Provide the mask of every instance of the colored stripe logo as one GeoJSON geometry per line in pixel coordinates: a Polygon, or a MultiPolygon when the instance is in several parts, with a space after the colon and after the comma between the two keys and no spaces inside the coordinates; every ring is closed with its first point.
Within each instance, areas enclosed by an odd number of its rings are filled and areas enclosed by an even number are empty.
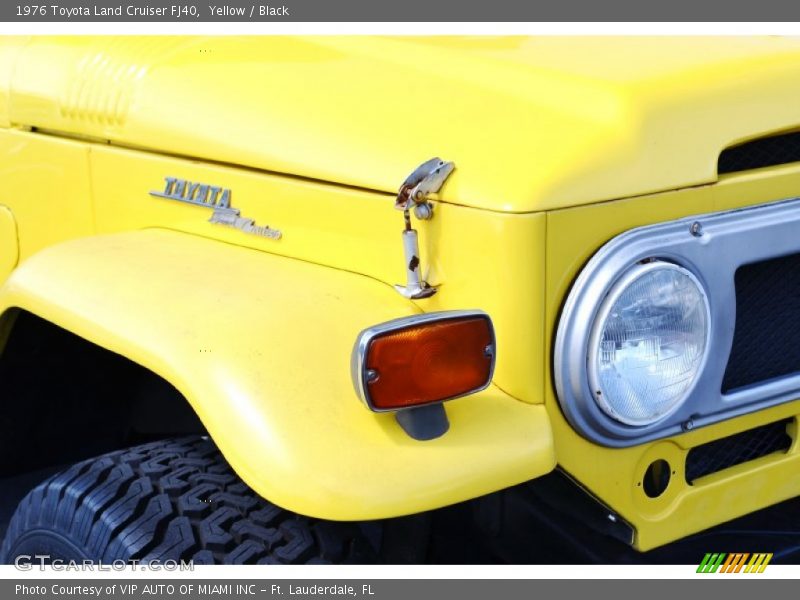
{"type": "Polygon", "coordinates": [[[696,573],[763,573],[773,556],[773,553],[707,553],[704,557],[697,569],[696,573]]]}

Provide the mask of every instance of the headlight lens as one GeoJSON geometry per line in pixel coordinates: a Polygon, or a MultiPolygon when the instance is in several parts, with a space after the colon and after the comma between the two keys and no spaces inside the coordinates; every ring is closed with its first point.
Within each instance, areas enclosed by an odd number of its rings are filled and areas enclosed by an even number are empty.
{"type": "Polygon", "coordinates": [[[625,424],[637,426],[648,425],[675,411],[685,399],[698,375],[705,353],[709,324],[709,306],[705,292],[696,277],[684,268],[667,262],[656,261],[634,266],[614,285],[600,309],[591,333],[588,360],[588,373],[593,395],[599,407],[609,416],[625,424]]]}

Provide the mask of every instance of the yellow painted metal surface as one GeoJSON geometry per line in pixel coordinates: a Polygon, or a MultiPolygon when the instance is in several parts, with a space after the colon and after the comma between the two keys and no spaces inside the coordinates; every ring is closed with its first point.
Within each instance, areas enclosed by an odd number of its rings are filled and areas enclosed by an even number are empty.
{"type": "Polygon", "coordinates": [[[0,282],[4,281],[17,265],[19,255],[16,225],[12,214],[8,207],[0,205],[0,282]]]}
{"type": "MultiPolygon", "coordinates": [[[[158,228],[201,236],[203,251],[183,258],[195,269],[205,269],[205,256],[247,246],[287,267],[276,273],[266,270],[246,276],[264,278],[263,285],[284,289],[284,303],[293,308],[279,317],[285,329],[281,352],[287,357],[301,357],[312,345],[337,367],[340,387],[329,390],[326,384],[297,385],[297,371],[269,368],[266,361],[258,377],[283,388],[259,402],[291,402],[306,414],[314,413],[317,401],[348,405],[347,412],[364,413],[354,426],[369,428],[388,422],[384,417],[375,418],[358,401],[349,381],[349,353],[360,329],[413,311],[482,308],[493,316],[498,338],[498,361],[492,391],[453,402],[453,410],[486,423],[488,430],[474,441],[491,445],[492,469],[481,469],[467,451],[462,457],[477,466],[474,475],[433,460],[427,482],[406,468],[395,477],[377,477],[378,457],[390,449],[376,445],[375,462],[367,466],[373,492],[359,504],[352,495],[365,491],[359,486],[340,491],[345,502],[317,492],[305,505],[295,493],[285,500],[281,489],[298,483],[273,467],[262,472],[254,458],[265,450],[252,439],[239,437],[240,424],[233,418],[218,420],[217,412],[204,419],[238,472],[269,498],[301,512],[347,518],[386,516],[459,501],[471,493],[547,473],[555,464],[547,417],[540,406],[513,416],[534,426],[514,444],[530,444],[524,461],[511,458],[512,470],[499,466],[517,451],[492,440],[513,433],[482,411],[499,406],[495,399],[525,399],[526,405],[542,403],[543,334],[544,214],[511,215],[446,204],[436,206],[436,219],[420,224],[422,255],[430,280],[441,287],[436,297],[410,304],[389,287],[405,279],[401,241],[402,215],[393,208],[394,196],[221,166],[31,132],[0,131],[0,149],[6,148],[6,188],[11,208],[19,215],[21,260],[39,261],[38,251],[67,238],[158,228]],[[364,274],[372,285],[364,302],[375,302],[378,289],[387,306],[374,312],[352,306],[353,320],[337,319],[341,343],[336,348],[310,341],[302,316],[321,294],[323,301],[332,293],[318,283],[311,289],[294,283],[302,274],[287,279],[284,273],[307,273],[308,262],[364,274]],[[264,238],[208,222],[212,210],[150,195],[150,191],[162,191],[166,175],[231,188],[233,205],[245,216],[282,231],[280,241],[264,238]],[[401,486],[404,495],[377,502],[378,488],[388,493],[401,486]],[[237,438],[250,449],[229,450],[225,438],[237,438]],[[425,484],[433,489],[418,488],[418,502],[405,493],[425,484]],[[452,484],[432,483],[436,471],[452,484]],[[500,261],[490,248],[508,256],[500,261]],[[518,293],[507,293],[511,281],[518,293]]],[[[227,416],[238,409],[224,399],[234,392],[208,385],[182,386],[162,364],[143,358],[127,326],[127,310],[120,301],[103,323],[98,314],[78,329],[70,318],[51,314],[52,306],[68,308],[73,296],[52,284],[35,291],[45,301],[25,304],[26,308],[154,370],[179,388],[203,415],[206,405],[219,406],[227,416]],[[107,329],[119,336],[113,346],[105,337],[107,329]]],[[[108,255],[109,263],[102,274],[80,254],[43,264],[38,271],[57,270],[64,287],[89,288],[94,296],[87,304],[105,302],[102,290],[146,285],[130,269],[126,257],[108,255]],[[65,260],[77,261],[69,276],[62,269],[65,260]]],[[[197,297],[220,285],[225,293],[239,285],[239,280],[183,277],[157,301],[138,305],[139,319],[171,302],[171,320],[180,333],[204,326],[198,311],[185,312],[197,297]]],[[[319,477],[320,460],[303,451],[313,432],[295,425],[298,436],[281,454],[297,453],[291,464],[309,480],[319,477]]],[[[229,321],[247,329],[249,319],[268,309],[261,296],[241,296],[242,309],[225,313],[229,321]]],[[[222,367],[236,370],[240,353],[219,353],[216,358],[222,367]]],[[[361,467],[346,462],[358,454],[338,455],[339,469],[362,475],[361,467]]],[[[339,426],[325,429],[330,441],[343,438],[339,426]]],[[[449,432],[448,452],[466,440],[449,432]]],[[[172,364],[183,350],[177,350],[158,359],[172,364]]],[[[188,362],[183,378],[192,376],[188,362]]],[[[55,245],[50,254],[65,252],[55,245]]],[[[325,310],[315,317],[331,318],[325,310]]],[[[231,274],[239,268],[232,259],[231,274]]]]}
{"type": "MultiPolygon", "coordinates": [[[[20,266],[0,293],[0,310],[20,306],[154,370],[186,395],[233,466],[256,491],[287,508],[324,518],[359,519],[405,514],[463,500],[544,474],[557,463],[636,527],[636,546],[645,550],[800,493],[798,451],[762,459],[686,485],[682,474],[684,455],[694,445],[800,412],[796,401],[670,439],[627,449],[604,449],[581,438],[566,423],[555,399],[551,377],[552,341],[564,297],[583,264],[608,239],[632,227],[795,196],[800,188],[800,169],[793,165],[716,178],[716,162],[721,149],[751,137],[800,127],[800,40],[734,38],[543,38],[115,38],[0,39],[0,206],[9,207],[16,221],[20,266]],[[447,405],[453,428],[439,440],[417,443],[402,433],[390,415],[373,415],[359,405],[349,381],[349,353],[356,334],[365,326],[414,312],[479,307],[493,316],[498,338],[498,361],[492,388],[447,405]],[[404,279],[400,214],[393,209],[393,192],[412,168],[434,154],[457,162],[430,222],[419,223],[423,265],[439,292],[431,298],[408,303],[389,288],[404,279]],[[210,209],[150,196],[167,175],[229,188],[242,216],[283,231],[278,241],[209,223],[210,209]],[[640,482],[648,463],[662,457],[675,467],[671,485],[660,499],[646,498],[640,482]]],[[[0,208],[0,279],[11,229],[0,208]]]]}
{"type": "MultiPolygon", "coordinates": [[[[726,421],[669,439],[624,449],[605,448],[594,444],[579,436],[566,421],[559,407],[551,377],[551,359],[548,355],[545,371],[547,377],[545,404],[552,423],[558,461],[561,466],[636,528],[636,548],[647,550],[800,494],[800,461],[795,424],[793,430],[795,441],[789,452],[752,461],[701,479],[691,485],[686,483],[684,473],[685,456],[691,447],[784,418],[800,415],[800,400],[726,421]],[[645,494],[642,483],[646,468],[656,459],[665,459],[673,469],[670,484],[659,498],[650,498],[645,494]]],[[[796,164],[726,177],[716,185],[551,212],[547,224],[547,347],[551,347],[561,308],[574,278],[591,255],[610,238],[631,228],[692,215],[742,207],[796,196],[800,187],[800,168],[796,164]]]]}
{"type": "Polygon", "coordinates": [[[19,254],[22,259],[45,247],[66,239],[90,235],[94,230],[94,216],[92,210],[88,155],[88,150],[85,146],[54,138],[50,139],[22,132],[0,130],[0,179],[3,183],[0,193],[0,204],[9,207],[15,218],[19,235],[19,254]]]}
{"type": "Polygon", "coordinates": [[[10,98],[10,79],[13,73],[15,65],[19,52],[27,44],[27,38],[6,36],[0,36],[0,71],[3,75],[0,78],[0,127],[10,127],[10,108],[9,104],[10,98]]]}
{"type": "MultiPolygon", "coordinates": [[[[393,208],[393,196],[112,147],[88,142],[13,130],[0,132],[0,174],[4,182],[4,200],[13,209],[20,226],[20,255],[23,260],[40,249],[62,240],[86,235],[155,227],[181,230],[230,243],[369,275],[388,284],[403,283],[405,276],[401,241],[402,215],[393,208]],[[166,175],[231,188],[233,204],[256,223],[280,229],[284,235],[278,242],[208,222],[211,209],[151,196],[149,191],[162,191],[166,175]]],[[[494,381],[511,396],[533,403],[542,402],[543,327],[543,295],[545,218],[543,214],[511,215],[440,203],[433,221],[414,223],[420,231],[422,258],[429,280],[442,288],[437,296],[416,302],[423,311],[480,308],[492,314],[498,335],[498,360],[494,381]],[[508,294],[509,281],[514,283],[516,293],[508,294]]]]}
{"type": "Polygon", "coordinates": [[[728,37],[441,38],[299,37],[81,37],[37,37],[0,49],[0,82],[11,91],[7,114],[0,117],[15,125],[92,136],[117,143],[392,192],[415,165],[437,154],[455,162],[458,168],[442,190],[442,198],[453,203],[514,212],[538,211],[654,192],[715,181],[717,155],[727,146],[755,136],[800,126],[800,39],[728,37]],[[16,59],[3,59],[13,50],[16,59]]]}
{"type": "MultiPolygon", "coordinates": [[[[401,238],[403,215],[393,207],[395,197],[340,187],[90,144],[97,227],[101,233],[157,226],[181,230],[235,244],[366,274],[387,284],[406,283],[401,238]],[[282,231],[280,241],[263,238],[209,222],[210,209],[150,196],[148,191],[162,189],[165,174],[231,188],[233,205],[245,216],[282,231]]],[[[416,302],[423,311],[480,308],[493,316],[498,338],[498,359],[495,375],[495,383],[512,396],[534,403],[542,402],[543,326],[543,297],[545,218],[542,214],[510,215],[439,203],[434,220],[414,223],[420,232],[423,267],[431,283],[442,287],[434,297],[416,302]]]]}
{"type": "Polygon", "coordinates": [[[474,497],[541,475],[554,467],[550,424],[543,406],[520,403],[495,387],[447,404],[450,432],[435,440],[420,443],[403,432],[391,414],[370,413],[355,397],[350,379],[349,358],[355,332],[375,323],[418,311],[386,285],[366,277],[173,231],[153,230],[89,237],[56,245],[36,254],[17,269],[0,293],[0,312],[21,306],[95,343],[129,357],[168,380],[189,399],[228,461],[252,488],[275,503],[304,514],[331,519],[371,519],[416,512],[474,497]]]}

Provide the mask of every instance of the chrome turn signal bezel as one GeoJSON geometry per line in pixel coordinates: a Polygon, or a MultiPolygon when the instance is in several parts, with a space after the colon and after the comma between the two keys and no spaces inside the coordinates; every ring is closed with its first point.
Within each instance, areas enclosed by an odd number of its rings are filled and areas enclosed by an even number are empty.
{"type": "Polygon", "coordinates": [[[396,412],[404,410],[414,410],[415,406],[404,408],[382,408],[375,406],[369,392],[369,374],[366,368],[366,359],[370,346],[374,340],[386,334],[421,325],[437,323],[450,320],[458,320],[478,317],[486,320],[490,334],[491,341],[486,350],[491,359],[487,380],[480,386],[460,394],[437,401],[428,402],[418,406],[429,406],[443,403],[479,392],[489,387],[493,378],[496,361],[496,340],[493,322],[487,313],[478,309],[468,310],[441,311],[403,317],[372,326],[359,333],[352,352],[351,361],[351,376],[357,396],[368,409],[374,412],[396,412]]]}

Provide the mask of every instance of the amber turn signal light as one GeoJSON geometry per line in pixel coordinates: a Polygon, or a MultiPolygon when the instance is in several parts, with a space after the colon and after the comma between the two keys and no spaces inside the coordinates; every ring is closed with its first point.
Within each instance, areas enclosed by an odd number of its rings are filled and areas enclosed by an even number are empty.
{"type": "Polygon", "coordinates": [[[440,402],[475,392],[487,387],[491,380],[495,361],[495,344],[493,327],[489,316],[480,311],[449,311],[409,317],[388,322],[368,329],[360,334],[353,353],[353,378],[359,396],[373,411],[395,411],[440,402]]]}

